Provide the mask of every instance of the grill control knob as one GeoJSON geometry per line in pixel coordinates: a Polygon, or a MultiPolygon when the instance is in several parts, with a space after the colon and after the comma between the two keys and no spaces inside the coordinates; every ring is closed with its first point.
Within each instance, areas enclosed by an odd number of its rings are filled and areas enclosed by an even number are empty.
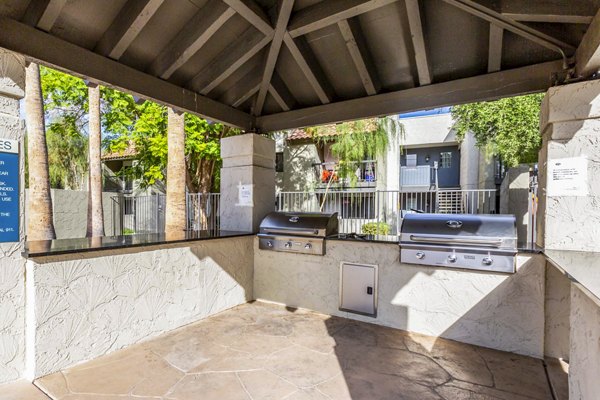
{"type": "Polygon", "coordinates": [[[272,249],[273,245],[272,241],[267,241],[267,245],[270,249],[271,247],[272,249]]]}
{"type": "Polygon", "coordinates": [[[425,253],[421,251],[420,251],[416,253],[416,258],[420,260],[424,259],[425,255],[425,253]]]}
{"type": "Polygon", "coordinates": [[[308,249],[312,249],[312,244],[310,243],[308,243],[303,247],[308,250],[308,249]]]}
{"type": "Polygon", "coordinates": [[[291,248],[292,246],[292,242],[289,241],[285,243],[284,247],[287,248],[291,248]]]}
{"type": "Polygon", "coordinates": [[[493,259],[490,257],[485,257],[482,259],[482,263],[487,266],[489,266],[493,264],[493,259]]]}
{"type": "Polygon", "coordinates": [[[448,261],[451,263],[455,263],[457,260],[457,256],[455,254],[452,254],[448,255],[448,261]]]}

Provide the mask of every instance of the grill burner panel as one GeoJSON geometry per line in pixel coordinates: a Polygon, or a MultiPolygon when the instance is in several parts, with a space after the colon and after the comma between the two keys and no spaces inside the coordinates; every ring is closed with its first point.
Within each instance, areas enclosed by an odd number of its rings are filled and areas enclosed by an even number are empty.
{"type": "Polygon", "coordinates": [[[325,255],[325,237],[331,235],[338,234],[338,213],[307,213],[285,212],[274,212],[267,215],[261,223],[259,234],[259,249],[295,253],[321,255],[325,255]]]}
{"type": "Polygon", "coordinates": [[[409,214],[404,219],[401,230],[400,245],[400,257],[402,262],[421,265],[427,265],[511,273],[515,273],[516,239],[516,224],[515,217],[511,215],[475,215],[423,214],[409,214]]]}

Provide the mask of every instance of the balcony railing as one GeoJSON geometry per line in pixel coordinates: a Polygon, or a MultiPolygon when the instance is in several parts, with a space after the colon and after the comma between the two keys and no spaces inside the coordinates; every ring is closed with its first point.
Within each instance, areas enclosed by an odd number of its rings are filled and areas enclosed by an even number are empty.
{"type": "Polygon", "coordinates": [[[436,169],[428,165],[423,166],[418,166],[412,167],[402,166],[400,170],[400,183],[403,188],[412,187],[421,187],[429,189],[430,188],[435,187],[436,183],[435,175],[436,169]]]}
{"type": "Polygon", "coordinates": [[[322,188],[329,186],[336,187],[346,187],[354,185],[360,187],[375,187],[377,180],[377,162],[372,160],[366,160],[361,162],[353,163],[350,169],[354,172],[354,177],[339,177],[340,168],[338,163],[333,162],[313,164],[313,168],[317,179],[317,187],[322,188]]]}

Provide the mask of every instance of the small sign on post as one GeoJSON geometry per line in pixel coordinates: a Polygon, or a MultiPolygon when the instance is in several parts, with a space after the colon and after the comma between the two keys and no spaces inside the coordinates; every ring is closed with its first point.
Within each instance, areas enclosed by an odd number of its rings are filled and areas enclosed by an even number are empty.
{"type": "Polygon", "coordinates": [[[4,139],[0,138],[0,242],[17,242],[20,240],[19,233],[19,220],[20,216],[19,207],[19,144],[17,140],[4,139]]]}

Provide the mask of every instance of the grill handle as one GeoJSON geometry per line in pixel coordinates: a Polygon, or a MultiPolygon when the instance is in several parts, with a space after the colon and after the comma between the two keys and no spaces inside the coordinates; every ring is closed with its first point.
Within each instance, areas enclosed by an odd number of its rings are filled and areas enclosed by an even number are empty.
{"type": "Polygon", "coordinates": [[[502,240],[498,239],[466,239],[450,237],[440,237],[424,236],[410,235],[410,240],[417,242],[423,242],[443,244],[453,244],[476,245],[483,246],[500,247],[502,244],[502,240]]]}
{"type": "Polygon", "coordinates": [[[265,229],[265,233],[269,234],[290,235],[300,234],[311,235],[315,236],[318,235],[318,230],[302,229],[295,229],[291,230],[280,229],[282,230],[276,229],[265,229]]]}

